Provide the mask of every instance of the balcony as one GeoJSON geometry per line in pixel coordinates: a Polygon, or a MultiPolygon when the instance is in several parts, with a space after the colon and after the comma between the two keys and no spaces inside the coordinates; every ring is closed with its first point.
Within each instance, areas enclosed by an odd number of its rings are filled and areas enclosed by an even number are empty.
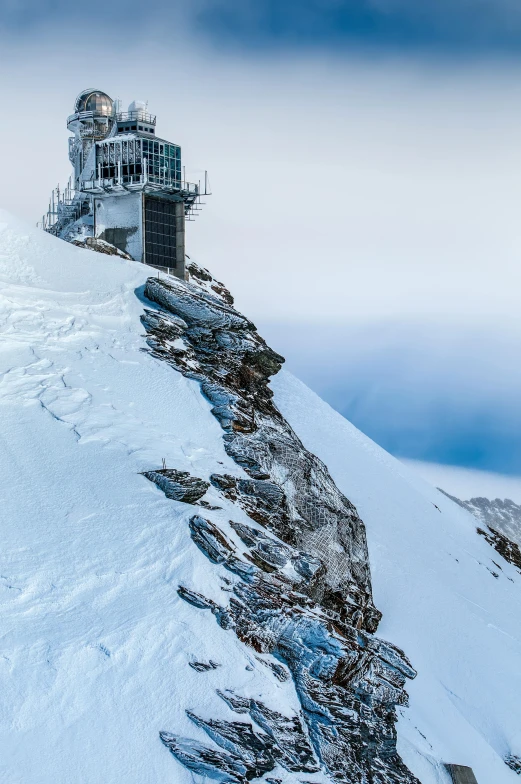
{"type": "Polygon", "coordinates": [[[199,184],[192,183],[181,180],[165,180],[160,177],[137,175],[106,178],[100,177],[81,182],[81,192],[93,194],[134,192],[155,193],[163,193],[179,197],[185,204],[185,208],[188,213],[200,199],[201,193],[199,184]]]}
{"type": "Polygon", "coordinates": [[[156,126],[156,115],[149,114],[142,110],[137,110],[130,112],[121,112],[116,115],[116,119],[118,123],[123,122],[140,122],[156,126]]]}

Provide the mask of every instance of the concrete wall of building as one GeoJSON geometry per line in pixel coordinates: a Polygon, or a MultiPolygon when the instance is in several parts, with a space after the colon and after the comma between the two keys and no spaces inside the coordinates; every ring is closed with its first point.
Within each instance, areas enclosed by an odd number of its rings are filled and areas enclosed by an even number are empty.
{"type": "Polygon", "coordinates": [[[143,226],[142,193],[123,194],[122,193],[95,198],[95,236],[115,246],[128,254],[137,261],[143,261],[143,226]]]}
{"type": "Polygon", "coordinates": [[[76,175],[79,179],[82,183],[96,178],[96,146],[92,141],[84,140],[81,144],[81,148],[82,152],[77,152],[77,162],[75,166],[76,175]]]}
{"type": "Polygon", "coordinates": [[[186,279],[185,262],[185,207],[184,202],[176,202],[176,257],[177,261],[176,268],[176,276],[182,279],[186,279]]]}

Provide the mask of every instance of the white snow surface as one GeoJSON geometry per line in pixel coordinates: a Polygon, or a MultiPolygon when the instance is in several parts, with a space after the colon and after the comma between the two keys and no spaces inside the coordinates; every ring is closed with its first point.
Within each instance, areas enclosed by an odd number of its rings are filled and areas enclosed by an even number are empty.
{"type": "MultiPolygon", "coordinates": [[[[180,583],[222,603],[221,567],[211,566],[189,538],[188,521],[194,507],[169,500],[139,473],[165,464],[206,479],[213,471],[243,474],[224,451],[221,431],[197,385],[148,354],[139,318],[144,306],[139,292],[151,271],[142,265],[70,246],[0,212],[0,475],[2,639],[0,653],[0,780],[3,784],[202,783],[179,764],[159,741],[160,729],[212,743],[184,714],[187,708],[202,716],[238,719],[214,693],[219,688],[258,698],[287,715],[299,706],[291,683],[280,683],[232,633],[220,629],[213,616],[184,603],[175,592],[180,583]],[[199,674],[187,662],[211,660],[222,666],[199,674]]],[[[502,761],[504,754],[521,754],[521,664],[520,577],[475,531],[476,520],[374,444],[291,375],[283,372],[273,380],[276,402],[307,447],[323,458],[342,491],[355,503],[367,527],[375,600],[384,615],[378,634],[403,648],[420,674],[408,687],[412,704],[399,715],[399,751],[424,784],[449,781],[440,761],[471,765],[480,784],[508,784],[520,780],[502,761]]],[[[219,499],[223,511],[210,514],[223,527],[230,517],[228,504],[219,499]]],[[[275,771],[285,782],[320,781],[321,776],[291,776],[275,771]]]]}

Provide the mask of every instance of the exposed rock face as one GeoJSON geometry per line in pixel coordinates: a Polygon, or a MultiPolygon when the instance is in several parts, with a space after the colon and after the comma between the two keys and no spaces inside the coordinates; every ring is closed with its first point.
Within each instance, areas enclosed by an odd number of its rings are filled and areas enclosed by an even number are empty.
{"type": "Polygon", "coordinates": [[[513,755],[508,755],[505,760],[506,764],[515,772],[521,776],[521,757],[513,755]]]}
{"type": "Polygon", "coordinates": [[[215,280],[209,272],[192,261],[185,266],[190,280],[198,285],[210,293],[213,293],[222,298],[222,300],[228,304],[233,305],[233,297],[223,284],[215,280]]]}
{"type": "Polygon", "coordinates": [[[507,537],[492,528],[488,527],[486,531],[478,527],[477,532],[485,538],[496,550],[502,557],[510,563],[516,566],[521,570],[521,551],[517,544],[514,543],[507,539],[507,537]]]}
{"type": "Polygon", "coordinates": [[[189,377],[200,380],[203,392],[213,405],[213,412],[223,428],[226,451],[251,477],[250,483],[242,482],[235,488],[221,488],[226,496],[237,495],[238,501],[256,521],[268,527],[282,539],[320,558],[327,569],[322,582],[323,603],[337,621],[363,614],[362,627],[374,633],[381,617],[372,600],[365,529],[354,506],[339,492],[322,461],[307,451],[273,404],[268,379],[280,369],[283,359],[266,345],[252,324],[224,300],[195,285],[186,284],[170,278],[161,281],[151,277],[146,284],[145,296],[163,306],[168,312],[146,311],[142,319],[148,334],[148,342],[155,355],[165,360],[189,377]]]}
{"type": "Polygon", "coordinates": [[[211,660],[207,663],[203,662],[189,662],[189,666],[198,672],[202,672],[209,671],[216,669],[219,665],[211,660]]]}
{"type": "Polygon", "coordinates": [[[143,472],[145,477],[156,484],[165,494],[168,498],[188,503],[194,503],[203,497],[210,485],[210,483],[192,476],[187,472],[178,471],[174,469],[157,469],[159,470],[143,472]]]}
{"type": "Polygon", "coordinates": [[[216,779],[216,770],[226,774],[228,782],[247,782],[273,770],[278,765],[291,772],[315,773],[320,770],[298,717],[289,720],[280,714],[269,709],[261,702],[236,696],[232,691],[218,694],[234,713],[247,715],[255,722],[256,728],[250,723],[229,721],[203,720],[191,712],[187,712],[188,717],[224,750],[217,752],[202,744],[162,732],[161,739],[175,757],[193,771],[199,773],[204,769],[207,775],[216,779]]]}
{"type": "Polygon", "coordinates": [[[83,239],[72,240],[72,244],[82,248],[88,249],[108,255],[115,255],[128,260],[133,260],[130,255],[104,240],[90,236],[83,239]]]}
{"type": "Polygon", "coordinates": [[[521,541],[521,507],[509,499],[502,500],[498,499],[492,500],[480,497],[470,499],[470,501],[463,501],[447,493],[439,488],[443,493],[460,506],[472,514],[486,526],[486,530],[478,526],[477,532],[487,540],[505,560],[521,569],[521,549],[519,545],[521,541]]]}
{"type": "Polygon", "coordinates": [[[232,576],[226,580],[226,602],[219,604],[181,585],[179,595],[198,609],[212,611],[219,624],[262,655],[275,655],[272,671],[281,681],[291,675],[302,706],[302,719],[282,717],[265,707],[253,706],[238,695],[225,699],[232,711],[248,713],[257,726],[239,734],[234,723],[189,716],[224,751],[218,751],[166,732],[160,736],[178,760],[194,771],[228,782],[249,782],[280,765],[288,771],[323,772],[330,781],[352,783],[417,782],[396,753],[395,705],[406,705],[405,679],[416,675],[402,651],[374,637],[381,615],[372,598],[365,528],[354,506],[338,490],[324,464],[307,450],[273,404],[268,379],[280,369],[283,359],[266,345],[253,324],[232,307],[232,296],[205,271],[197,267],[190,284],[172,278],[147,280],[145,295],[162,309],[147,309],[142,318],[151,352],[188,377],[199,381],[223,430],[226,451],[250,478],[213,474],[209,480],[225,499],[241,508],[257,526],[230,522],[230,533],[239,536],[245,551],[237,552],[228,533],[197,514],[190,521],[191,538],[213,563],[222,565],[232,576]]]}
{"type": "MultiPolygon", "coordinates": [[[[325,618],[319,605],[308,597],[307,583],[311,573],[318,580],[322,573],[314,558],[278,542],[261,531],[242,524],[231,524],[249,550],[244,561],[220,529],[207,519],[197,515],[189,521],[193,540],[212,562],[224,565],[237,579],[232,582],[233,595],[226,606],[221,606],[201,595],[180,586],[179,595],[199,609],[209,609],[223,628],[233,630],[242,641],[262,654],[271,653],[289,668],[300,700],[315,758],[310,747],[304,766],[301,759],[291,765],[282,757],[273,756],[271,771],[277,761],[288,770],[317,771],[321,762],[336,781],[363,782],[414,781],[397,755],[394,725],[396,704],[405,704],[407,699],[403,688],[407,677],[414,677],[415,673],[401,651],[352,626],[344,625],[341,630],[325,618]],[[287,568],[290,563],[294,569],[293,577],[287,568]]],[[[241,756],[240,745],[234,748],[234,754],[241,756]]]]}

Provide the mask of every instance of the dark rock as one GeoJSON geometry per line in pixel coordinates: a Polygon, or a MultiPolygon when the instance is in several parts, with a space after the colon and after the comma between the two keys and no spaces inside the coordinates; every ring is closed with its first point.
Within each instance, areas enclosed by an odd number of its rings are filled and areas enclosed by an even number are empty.
{"type": "MultiPolygon", "coordinates": [[[[485,538],[506,561],[521,569],[521,551],[518,545],[508,540],[506,536],[495,530],[489,527],[487,531],[478,527],[477,532],[485,538]]],[[[496,573],[494,576],[499,577],[496,573]]]]}
{"type": "Polygon", "coordinates": [[[123,259],[132,260],[132,256],[106,241],[99,238],[91,237],[87,237],[83,239],[72,240],[72,244],[82,248],[89,249],[107,255],[116,255],[123,259]]]}
{"type": "Polygon", "coordinates": [[[157,469],[159,470],[143,472],[145,477],[156,484],[165,494],[168,498],[187,503],[192,504],[202,498],[210,486],[210,483],[196,477],[193,477],[187,472],[178,471],[174,469],[157,469]]]}
{"type": "Polygon", "coordinates": [[[227,703],[231,710],[239,714],[247,714],[273,741],[273,754],[280,765],[289,771],[316,772],[320,767],[314,756],[312,748],[305,733],[301,722],[298,716],[287,717],[270,709],[263,702],[250,698],[243,698],[230,691],[224,692],[218,692],[219,696],[227,703]]]}
{"type": "Polygon", "coordinates": [[[250,723],[219,721],[214,719],[204,720],[187,711],[189,718],[199,727],[204,730],[215,743],[233,755],[241,758],[247,769],[246,778],[249,780],[260,777],[265,773],[273,770],[276,765],[273,754],[274,742],[269,736],[262,732],[255,731],[250,723]]]}
{"type": "Polygon", "coordinates": [[[286,668],[276,662],[268,661],[259,657],[255,657],[259,662],[270,669],[274,675],[280,682],[284,682],[288,680],[290,676],[286,668]]]}
{"type": "Polygon", "coordinates": [[[201,267],[191,260],[186,268],[189,277],[189,281],[198,285],[217,296],[228,305],[233,305],[234,301],[233,297],[223,283],[215,280],[207,269],[201,267]]]}
{"type": "Polygon", "coordinates": [[[217,669],[220,665],[210,660],[208,663],[200,662],[194,661],[196,662],[189,662],[189,666],[198,672],[204,672],[217,669]]]}
{"type": "MultiPolygon", "coordinates": [[[[145,295],[162,309],[145,312],[142,319],[151,353],[188,377],[197,380],[222,428],[225,450],[249,478],[214,473],[209,480],[224,498],[241,508],[261,529],[238,523],[230,524],[247,549],[242,555],[214,523],[196,514],[189,523],[193,541],[212,562],[225,568],[234,578],[223,581],[223,595],[230,599],[222,605],[182,586],[178,595],[198,608],[212,611],[218,623],[260,654],[272,655],[274,678],[289,670],[302,706],[302,717],[287,718],[250,699],[221,694],[233,711],[246,714],[274,742],[269,752],[280,766],[296,772],[324,771],[332,781],[348,784],[411,784],[418,781],[406,768],[396,751],[396,705],[406,705],[405,680],[416,674],[401,650],[372,636],[382,615],[373,604],[365,528],[353,504],[338,490],[325,465],[305,447],[275,406],[268,379],[280,370],[284,359],[265,344],[252,323],[232,307],[230,294],[205,271],[194,266],[190,281],[148,279],[145,295]]],[[[256,760],[247,742],[244,751],[228,737],[236,731],[208,718],[203,728],[224,751],[212,761],[201,745],[169,736],[172,752],[192,771],[230,781],[248,780],[260,766],[268,764],[266,755],[256,760]]],[[[252,725],[246,736],[267,742],[252,725]]]]}
{"type": "MultiPolygon", "coordinates": [[[[284,573],[276,571],[270,573],[242,561],[223,532],[208,520],[195,515],[190,524],[192,537],[211,560],[219,562],[237,577],[228,606],[220,608],[215,602],[190,594],[188,601],[203,609],[211,609],[222,626],[222,617],[242,641],[260,653],[273,655],[287,666],[293,677],[314,753],[308,753],[304,767],[300,756],[288,761],[287,753],[276,760],[289,770],[306,772],[318,769],[319,761],[327,760],[327,768],[335,781],[367,781],[374,772],[376,758],[381,782],[417,782],[396,755],[395,706],[407,704],[404,681],[415,676],[413,668],[399,649],[352,626],[339,628],[322,615],[319,606],[303,593],[300,578],[293,580],[284,573]],[[344,778],[347,759],[352,778],[344,778]]],[[[235,695],[221,694],[233,711],[247,713],[268,735],[292,723],[292,730],[276,741],[281,749],[297,742],[302,751],[301,732],[292,721],[235,695]]],[[[247,528],[243,536],[256,547],[258,543],[255,530],[247,528]]],[[[298,559],[299,553],[283,545],[287,561],[298,559]]]]}
{"type": "Polygon", "coordinates": [[[509,768],[510,768],[517,774],[521,775],[521,757],[512,754],[505,757],[505,762],[509,768]]]}
{"type": "Polygon", "coordinates": [[[214,505],[213,505],[208,502],[204,500],[198,501],[198,505],[210,511],[215,511],[219,509],[221,509],[221,507],[214,505]]]}
{"type": "Polygon", "coordinates": [[[160,732],[160,738],[165,745],[182,764],[190,770],[201,775],[207,775],[212,778],[217,778],[223,783],[226,776],[230,777],[226,781],[246,784],[248,769],[240,757],[211,749],[196,741],[184,739],[166,732],[160,732]],[[220,775],[216,776],[217,770],[220,775]]]}

